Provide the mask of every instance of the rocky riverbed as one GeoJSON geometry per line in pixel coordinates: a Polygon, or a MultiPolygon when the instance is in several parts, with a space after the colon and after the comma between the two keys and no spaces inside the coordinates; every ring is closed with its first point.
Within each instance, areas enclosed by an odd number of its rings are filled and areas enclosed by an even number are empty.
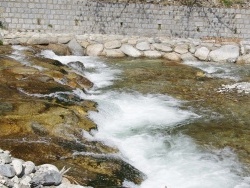
{"type": "MultiPolygon", "coordinates": [[[[15,184],[21,185],[22,179],[26,179],[24,185],[49,185],[47,183],[43,184],[43,178],[51,180],[50,173],[41,171],[42,165],[48,163],[56,165],[58,169],[70,168],[66,175],[70,181],[79,183],[80,185],[97,186],[121,186],[125,179],[139,184],[143,179],[143,175],[136,169],[122,160],[116,148],[109,147],[102,143],[97,141],[91,141],[84,137],[84,133],[98,128],[88,117],[88,111],[96,111],[96,103],[86,100],[81,99],[74,94],[74,89],[79,89],[84,92],[93,85],[87,78],[68,67],[55,60],[44,58],[37,55],[42,47],[0,46],[0,134],[0,148],[10,151],[15,158],[11,158],[8,152],[1,150],[0,156],[4,156],[7,161],[3,162],[1,169],[7,169],[11,174],[0,173],[2,179],[3,185],[10,187],[15,184]],[[19,175],[25,171],[26,161],[31,161],[37,165],[33,174],[19,175]],[[84,155],[78,155],[74,151],[82,152],[84,155]],[[18,170],[14,168],[16,163],[19,165],[18,170]]],[[[52,183],[50,185],[58,185],[62,179],[62,173],[55,169],[52,174],[59,178],[52,183]]],[[[85,67],[80,62],[73,62],[69,65],[78,69],[85,67]]]]}

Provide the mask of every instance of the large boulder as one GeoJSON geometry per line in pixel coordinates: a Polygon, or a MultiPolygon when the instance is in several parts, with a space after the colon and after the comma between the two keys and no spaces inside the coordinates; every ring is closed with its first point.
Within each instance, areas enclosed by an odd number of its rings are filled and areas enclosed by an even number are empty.
{"type": "Polygon", "coordinates": [[[68,44],[69,49],[71,50],[72,54],[82,56],[84,55],[84,51],[80,44],[75,40],[77,39],[72,39],[68,44]]]}
{"type": "Polygon", "coordinates": [[[86,50],[87,55],[92,56],[98,56],[102,54],[104,48],[103,44],[91,44],[93,45],[89,45],[87,48],[87,52],[86,50]]]}
{"type": "Polygon", "coordinates": [[[48,36],[37,34],[33,35],[27,42],[28,45],[45,45],[50,43],[50,41],[48,37],[48,36]]]}
{"type": "Polygon", "coordinates": [[[150,58],[160,58],[162,55],[160,52],[156,51],[144,51],[144,56],[150,58]]]}
{"type": "Polygon", "coordinates": [[[165,55],[163,57],[168,60],[173,61],[175,61],[180,62],[181,60],[180,54],[174,52],[170,52],[170,53],[163,54],[165,55]]]}
{"type": "Polygon", "coordinates": [[[181,54],[181,59],[184,61],[196,61],[197,60],[196,57],[194,57],[191,53],[187,52],[189,53],[181,54]]]}
{"type": "Polygon", "coordinates": [[[239,56],[240,52],[239,46],[235,45],[225,45],[217,49],[210,52],[208,57],[211,61],[220,62],[236,62],[236,61],[239,56]]]}
{"type": "Polygon", "coordinates": [[[113,40],[115,41],[110,41],[105,43],[104,46],[106,49],[115,49],[120,48],[122,44],[121,43],[119,40],[113,40]]]}
{"type": "Polygon", "coordinates": [[[150,44],[147,42],[140,42],[136,44],[136,48],[139,50],[143,51],[150,50],[150,44]]]}
{"type": "Polygon", "coordinates": [[[138,50],[132,46],[127,44],[123,44],[121,48],[120,48],[123,53],[129,56],[134,57],[138,57],[142,56],[142,53],[138,50]]]}
{"type": "Polygon", "coordinates": [[[153,44],[153,46],[156,50],[164,52],[172,52],[173,51],[171,47],[169,45],[159,44],[155,43],[157,44],[153,44]]]}
{"type": "Polygon", "coordinates": [[[189,46],[186,44],[180,44],[176,46],[175,45],[174,51],[180,54],[184,54],[188,53],[189,49],[189,46]]]}
{"type": "Polygon", "coordinates": [[[106,55],[106,57],[118,57],[116,58],[120,57],[124,57],[126,55],[119,49],[111,49],[109,50],[105,50],[104,52],[106,55]]]}
{"type": "Polygon", "coordinates": [[[195,54],[195,58],[196,57],[200,60],[206,60],[210,51],[209,50],[207,47],[200,47],[202,48],[198,48],[195,53],[194,56],[195,54]]]}
{"type": "Polygon", "coordinates": [[[79,61],[75,61],[73,62],[69,62],[67,65],[72,68],[78,71],[83,73],[85,69],[85,67],[83,63],[79,61]]]}
{"type": "Polygon", "coordinates": [[[70,52],[70,50],[67,45],[61,44],[51,44],[47,45],[42,45],[36,46],[41,49],[46,50],[46,49],[51,50],[57,55],[66,56],[64,55],[68,55],[72,54],[70,52]]]}
{"type": "Polygon", "coordinates": [[[239,64],[250,64],[250,54],[248,54],[246,55],[241,56],[237,59],[236,63],[239,64]]]}
{"type": "Polygon", "coordinates": [[[73,38],[73,36],[72,35],[64,34],[59,34],[58,37],[58,43],[61,44],[66,44],[70,42],[73,38]]]}
{"type": "MultiPolygon", "coordinates": [[[[57,36],[50,34],[42,34],[38,33],[33,35],[27,40],[27,44],[32,45],[44,45],[54,43],[58,43],[58,39],[57,36]]],[[[19,38],[18,41],[21,42],[22,40],[26,40],[27,38],[27,36],[18,35],[20,36],[18,37],[15,37],[15,40],[17,40],[17,38],[19,38]]]]}

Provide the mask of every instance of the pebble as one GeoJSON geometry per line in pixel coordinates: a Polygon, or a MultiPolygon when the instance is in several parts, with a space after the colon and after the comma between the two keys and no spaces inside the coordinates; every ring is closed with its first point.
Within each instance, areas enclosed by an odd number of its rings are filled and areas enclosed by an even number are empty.
{"type": "Polygon", "coordinates": [[[65,183],[65,177],[63,183],[63,173],[60,172],[57,167],[51,164],[44,164],[39,166],[35,166],[35,164],[31,161],[23,161],[23,160],[11,157],[10,152],[0,149],[0,188],[29,188],[31,187],[38,188],[46,186],[50,186],[56,188],[56,187],[63,188],[84,188],[83,186],[71,184],[69,181],[66,185],[65,183]]]}

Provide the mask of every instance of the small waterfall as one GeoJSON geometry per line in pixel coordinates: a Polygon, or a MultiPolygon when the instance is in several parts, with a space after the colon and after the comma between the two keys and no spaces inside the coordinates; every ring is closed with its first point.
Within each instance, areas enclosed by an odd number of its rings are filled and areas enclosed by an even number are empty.
{"type": "Polygon", "coordinates": [[[118,147],[123,158],[131,164],[147,175],[147,179],[139,186],[133,184],[133,183],[125,181],[124,186],[130,187],[153,188],[238,188],[245,188],[250,187],[250,177],[244,177],[241,164],[237,160],[236,154],[229,148],[225,148],[221,150],[206,150],[202,149],[189,137],[181,133],[172,133],[171,128],[178,126],[184,126],[200,117],[192,112],[180,109],[183,103],[169,96],[157,94],[147,94],[145,95],[135,92],[109,90],[104,88],[111,85],[117,79],[119,79],[120,70],[113,69],[104,63],[99,59],[95,58],[75,56],[56,56],[52,51],[45,51],[41,54],[48,58],[56,59],[65,64],[74,61],[80,61],[86,66],[85,76],[95,83],[95,87],[86,94],[78,90],[74,92],[84,99],[95,100],[98,104],[98,112],[92,112],[88,115],[98,126],[98,131],[92,132],[92,136],[88,135],[92,139],[98,140],[104,142],[109,145],[118,147]]]}

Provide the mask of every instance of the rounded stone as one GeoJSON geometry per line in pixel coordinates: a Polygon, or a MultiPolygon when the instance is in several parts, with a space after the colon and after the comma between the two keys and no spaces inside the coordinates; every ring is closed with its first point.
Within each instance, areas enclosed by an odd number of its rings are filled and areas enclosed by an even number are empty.
{"type": "Polygon", "coordinates": [[[27,175],[28,175],[34,172],[35,170],[35,164],[31,161],[27,161],[22,165],[25,167],[24,170],[24,174],[27,175]]]}
{"type": "Polygon", "coordinates": [[[122,44],[121,43],[119,40],[113,40],[115,41],[110,41],[105,43],[104,46],[106,49],[115,49],[120,48],[122,44]]]}
{"type": "Polygon", "coordinates": [[[19,176],[23,171],[23,161],[19,159],[13,159],[12,161],[13,167],[15,171],[17,176],[19,176]]]}
{"type": "Polygon", "coordinates": [[[131,45],[125,44],[123,44],[121,48],[120,48],[123,53],[131,57],[138,57],[142,56],[142,53],[131,45]]]}
{"type": "Polygon", "coordinates": [[[206,60],[210,51],[209,50],[207,47],[200,47],[202,48],[198,48],[195,53],[194,55],[196,55],[194,56],[201,60],[206,60]]]}
{"type": "Polygon", "coordinates": [[[148,42],[140,42],[136,44],[136,48],[139,50],[143,51],[150,50],[150,46],[148,42]]]}
{"type": "Polygon", "coordinates": [[[87,55],[92,56],[98,56],[102,54],[104,48],[103,44],[91,44],[93,45],[89,45],[87,48],[87,52],[86,50],[87,54],[87,55]]]}
{"type": "Polygon", "coordinates": [[[11,178],[15,176],[16,174],[14,169],[13,166],[10,165],[10,164],[6,164],[4,165],[0,165],[0,175],[7,177],[7,178],[11,178]]]}

